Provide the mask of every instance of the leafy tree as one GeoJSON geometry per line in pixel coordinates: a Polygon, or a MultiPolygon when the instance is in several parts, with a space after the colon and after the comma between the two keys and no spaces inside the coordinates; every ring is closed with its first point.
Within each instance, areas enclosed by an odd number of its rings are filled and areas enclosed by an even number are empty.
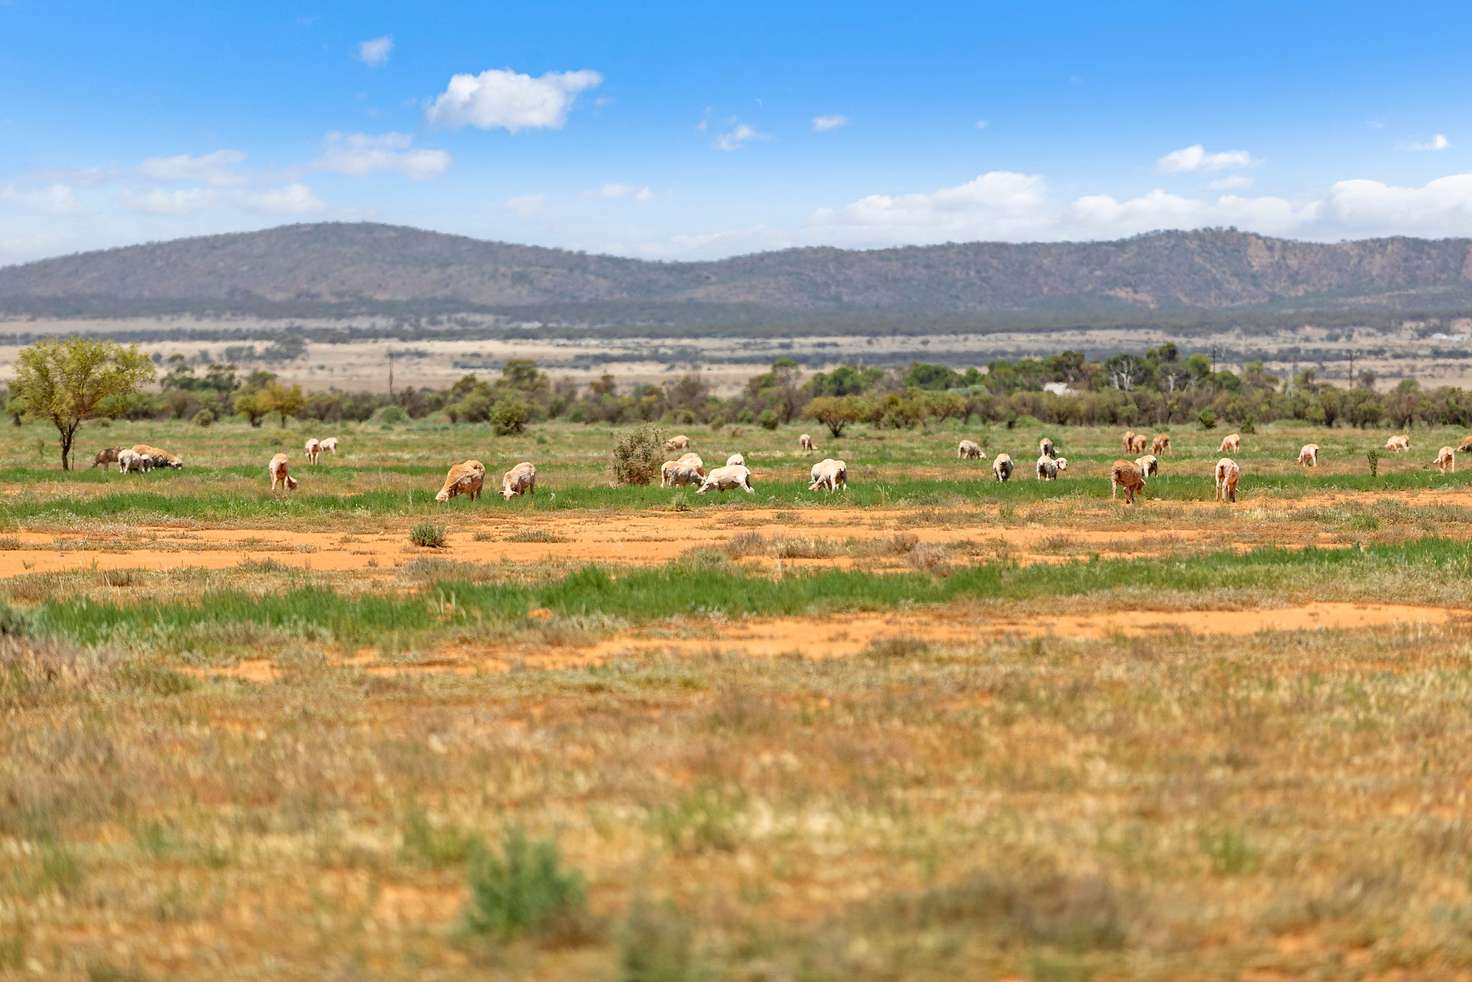
{"type": "Polygon", "coordinates": [[[260,390],[258,406],[265,405],[265,415],[279,414],[281,426],[285,428],[288,417],[296,417],[300,415],[306,403],[306,397],[299,385],[286,386],[280,382],[274,381],[260,390]]]}
{"type": "Polygon", "coordinates": [[[122,415],[139,388],[154,377],[154,366],[136,346],[123,347],[115,343],[83,338],[74,338],[61,341],[43,341],[21,350],[17,360],[17,372],[11,390],[24,417],[51,421],[58,429],[63,470],[70,470],[72,447],[77,429],[87,419],[110,418],[122,415]]]}
{"type": "Polygon", "coordinates": [[[870,415],[868,400],[857,396],[823,396],[811,400],[804,411],[804,415],[825,425],[834,439],[841,437],[844,430],[848,424],[862,421],[870,415]]]}
{"type": "Polygon", "coordinates": [[[495,404],[489,417],[495,433],[502,436],[518,434],[524,431],[530,415],[530,409],[526,401],[516,394],[508,393],[500,398],[495,404]]]}

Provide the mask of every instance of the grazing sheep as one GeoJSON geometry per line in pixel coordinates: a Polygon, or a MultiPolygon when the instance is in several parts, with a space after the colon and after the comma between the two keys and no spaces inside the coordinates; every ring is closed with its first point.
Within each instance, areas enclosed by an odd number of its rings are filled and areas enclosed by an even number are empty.
{"type": "Polygon", "coordinates": [[[1317,444],[1310,443],[1303,446],[1300,451],[1297,461],[1300,465],[1307,467],[1316,467],[1319,448],[1317,444]]]}
{"type": "Polygon", "coordinates": [[[1127,430],[1123,437],[1122,444],[1124,452],[1129,452],[1133,450],[1136,433],[1132,430],[1127,430]]]}
{"type": "Polygon", "coordinates": [[[1449,470],[1455,473],[1455,452],[1453,448],[1449,446],[1443,446],[1439,451],[1436,458],[1433,462],[1438,468],[1441,473],[1445,473],[1449,470]]]}
{"type": "Polygon", "coordinates": [[[1051,457],[1044,454],[1037,459],[1036,466],[1036,476],[1038,480],[1057,480],[1059,473],[1067,468],[1067,458],[1051,457]]]}
{"type": "Polygon", "coordinates": [[[1233,433],[1224,437],[1221,442],[1218,449],[1218,453],[1240,452],[1241,437],[1239,433],[1233,433]]]}
{"type": "Polygon", "coordinates": [[[1143,477],[1147,480],[1152,477],[1158,476],[1159,470],[1158,459],[1156,455],[1152,454],[1147,454],[1136,458],[1135,463],[1140,469],[1143,477]]]}
{"type": "Polygon", "coordinates": [[[1457,448],[1457,452],[1467,452],[1472,449],[1472,435],[1466,436],[1457,448]]]}
{"type": "Polygon", "coordinates": [[[312,438],[307,441],[305,445],[305,454],[306,458],[310,464],[315,465],[322,452],[322,445],[320,440],[316,438],[312,438]]]}
{"type": "Polygon", "coordinates": [[[183,468],[184,464],[181,458],[167,451],[144,444],[139,444],[130,448],[136,453],[150,458],[153,467],[167,467],[177,469],[183,468]]]}
{"type": "Polygon", "coordinates": [[[1111,486],[1111,500],[1114,500],[1119,489],[1123,489],[1127,506],[1134,504],[1136,495],[1144,489],[1145,479],[1139,465],[1127,460],[1116,460],[1112,465],[1110,474],[1111,486]]]}
{"type": "Polygon", "coordinates": [[[1169,434],[1161,433],[1154,436],[1152,442],[1151,453],[1157,456],[1163,455],[1169,451],[1171,444],[1171,439],[1169,434]]]}
{"type": "Polygon", "coordinates": [[[1235,502],[1237,498],[1237,488],[1240,477],[1240,468],[1236,462],[1229,458],[1223,457],[1218,462],[1215,469],[1216,500],[1235,502]]]}
{"type": "Polygon", "coordinates": [[[124,449],[118,452],[117,462],[120,473],[146,472],[152,469],[153,463],[152,459],[131,449],[124,449]]]}
{"type": "Polygon", "coordinates": [[[799,436],[799,447],[805,453],[816,452],[815,442],[810,434],[804,433],[799,436]]]}
{"type": "Polygon", "coordinates": [[[1001,453],[994,458],[992,468],[994,476],[998,481],[1004,483],[1010,480],[1015,466],[1009,454],[1001,453]]]}
{"type": "Polygon", "coordinates": [[[323,452],[333,454],[337,454],[338,441],[338,437],[328,437],[320,440],[320,447],[323,452]]]}
{"type": "Polygon", "coordinates": [[[710,471],[703,480],[696,492],[702,494],[711,489],[723,492],[730,489],[740,488],[747,493],[755,493],[751,483],[751,471],[744,466],[724,466],[710,471]]]}
{"type": "Polygon", "coordinates": [[[521,462],[503,474],[501,493],[502,497],[508,500],[517,495],[534,495],[536,483],[536,468],[531,462],[521,462]]]}
{"type": "Polygon", "coordinates": [[[830,493],[836,490],[840,485],[846,488],[847,484],[847,469],[845,461],[828,458],[817,463],[811,468],[809,490],[815,491],[825,487],[830,493]]]}
{"type": "Polygon", "coordinates": [[[97,452],[95,456],[92,468],[109,466],[117,462],[121,448],[106,448],[97,452]]]}
{"type": "Polygon", "coordinates": [[[1133,443],[1129,452],[1139,455],[1146,452],[1151,438],[1144,433],[1134,435],[1133,443]]]}
{"type": "Polygon", "coordinates": [[[1044,456],[1054,460],[1057,456],[1053,441],[1049,438],[1044,437],[1039,440],[1039,448],[1040,456],[1044,456]]]}
{"type": "Polygon", "coordinates": [[[688,450],[690,446],[690,440],[688,436],[682,435],[676,435],[665,441],[664,450],[671,452],[679,450],[688,450]]]}
{"type": "Polygon", "coordinates": [[[958,459],[983,459],[984,455],[979,444],[970,440],[961,440],[958,446],[958,459]]]}
{"type": "Polygon", "coordinates": [[[436,502],[446,503],[452,498],[463,494],[469,496],[472,501],[478,500],[481,494],[486,471],[485,467],[479,460],[467,460],[459,464],[453,465],[449,470],[443,486],[436,496],[436,502]]]}
{"type": "Polygon", "coordinates": [[[697,484],[706,476],[703,462],[699,455],[692,452],[683,455],[675,460],[665,462],[661,469],[661,487],[670,487],[688,484],[697,484]]]}
{"type": "Polygon", "coordinates": [[[740,453],[734,453],[729,455],[725,463],[728,466],[745,466],[744,456],[740,453]]]}
{"type": "Polygon", "coordinates": [[[1402,434],[1392,436],[1386,441],[1385,448],[1388,451],[1394,453],[1407,452],[1410,447],[1409,436],[1402,434]]]}
{"type": "Polygon", "coordinates": [[[281,486],[288,492],[295,490],[299,482],[288,474],[288,455],[284,453],[277,453],[271,459],[268,465],[268,474],[271,479],[271,490],[274,494],[281,486]]]}

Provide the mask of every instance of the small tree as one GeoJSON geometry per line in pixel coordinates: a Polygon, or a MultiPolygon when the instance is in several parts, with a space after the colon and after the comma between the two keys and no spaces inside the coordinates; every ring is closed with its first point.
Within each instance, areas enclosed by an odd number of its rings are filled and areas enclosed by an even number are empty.
{"type": "Polygon", "coordinates": [[[491,413],[491,422],[496,434],[502,436],[518,434],[524,431],[530,415],[530,410],[525,400],[514,394],[507,394],[497,401],[491,413]]]}
{"type": "Polygon", "coordinates": [[[272,382],[263,389],[261,395],[268,407],[267,412],[279,414],[281,426],[285,428],[288,417],[296,417],[302,412],[306,401],[305,396],[299,385],[287,387],[278,382],[272,382]]]}
{"type": "Polygon", "coordinates": [[[827,426],[833,438],[838,439],[848,424],[864,420],[871,413],[868,400],[855,396],[822,396],[812,399],[807,405],[804,415],[827,426]]]}
{"type": "Polygon", "coordinates": [[[137,347],[83,338],[75,338],[59,341],[43,341],[21,350],[18,356],[16,377],[11,390],[18,409],[27,419],[51,421],[58,429],[63,470],[70,470],[72,448],[77,430],[85,420],[118,417],[126,411],[129,399],[154,376],[154,366],[137,347]]]}

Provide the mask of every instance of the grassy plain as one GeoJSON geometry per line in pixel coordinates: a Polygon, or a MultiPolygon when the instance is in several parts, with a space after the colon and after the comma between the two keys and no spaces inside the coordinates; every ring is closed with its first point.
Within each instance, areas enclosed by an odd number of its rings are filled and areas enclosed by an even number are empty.
{"type": "Polygon", "coordinates": [[[755,471],[755,496],[608,485],[608,428],[549,425],[503,440],[476,426],[262,427],[119,423],[85,431],[83,449],[147,441],[182,454],[182,472],[58,471],[45,429],[6,427],[0,441],[0,975],[620,979],[1450,977],[1472,972],[1472,767],[1465,750],[1472,733],[1472,485],[1427,463],[1463,433],[1413,431],[1411,454],[1365,459],[1387,434],[1270,426],[1244,436],[1242,499],[1235,507],[1210,501],[1219,431],[1181,428],[1139,507],[1109,501],[1106,473],[1119,432],[1074,428],[815,433],[821,451],[849,461],[852,488],[831,496],[807,492],[796,430],[687,431],[709,464],[742,451],[755,471]],[[535,499],[432,502],[446,467],[468,456],[484,460],[493,478],[521,459],[539,465],[535,499]],[[962,435],[1019,461],[1019,479],[998,485],[985,464],[954,459],[962,435]],[[1029,475],[1038,436],[1051,435],[1071,465],[1056,484],[1029,475]],[[270,495],[264,462],[284,448],[303,487],[291,497],[270,495]],[[337,434],[344,452],[312,469],[298,451],[306,436],[337,434]],[[1304,442],[1320,443],[1322,466],[1306,473],[1293,460],[1304,442]],[[414,546],[411,528],[443,529],[443,547],[414,546]]]}

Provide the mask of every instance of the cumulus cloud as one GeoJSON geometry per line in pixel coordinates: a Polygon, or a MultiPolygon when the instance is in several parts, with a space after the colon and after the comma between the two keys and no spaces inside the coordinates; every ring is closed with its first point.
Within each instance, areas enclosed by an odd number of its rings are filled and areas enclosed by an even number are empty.
{"type": "Polygon", "coordinates": [[[625,198],[641,203],[647,203],[654,200],[656,194],[647,186],[638,186],[620,183],[607,183],[599,187],[594,195],[602,198],[611,199],[625,198]]]}
{"type": "Polygon", "coordinates": [[[810,123],[814,132],[827,132],[839,129],[848,125],[850,121],[847,116],[839,114],[815,116],[810,123]]]}
{"type": "Polygon", "coordinates": [[[423,180],[444,174],[451,162],[451,156],[447,151],[430,149],[412,149],[413,138],[408,134],[391,132],[378,135],[332,132],[325,137],[321,155],[313,165],[318,169],[350,176],[363,176],[378,172],[394,172],[414,180],[423,180]]]}
{"type": "Polygon", "coordinates": [[[372,67],[378,67],[388,62],[394,46],[392,35],[385,35],[379,37],[359,42],[357,56],[360,61],[372,67]]]}
{"type": "Polygon", "coordinates": [[[1167,153],[1157,161],[1157,169],[1163,173],[1181,173],[1244,168],[1252,166],[1255,162],[1247,151],[1237,150],[1213,153],[1207,152],[1202,144],[1196,144],[1167,153]]]}
{"type": "Polygon", "coordinates": [[[245,194],[242,198],[242,203],[252,210],[273,214],[292,215],[312,213],[322,210],[325,206],[309,187],[301,183],[297,182],[282,187],[245,194]]]}
{"type": "Polygon", "coordinates": [[[1436,133],[1428,140],[1421,142],[1413,142],[1407,148],[1413,151],[1424,152],[1435,152],[1449,149],[1451,145],[1447,137],[1441,133],[1436,133]]]}
{"type": "Polygon", "coordinates": [[[154,180],[196,182],[222,186],[242,183],[243,179],[235,169],[245,158],[244,152],[231,149],[222,149],[206,154],[197,156],[186,154],[145,159],[138,167],[139,173],[154,180]]]}
{"type": "Polygon", "coordinates": [[[1326,204],[1330,218],[1347,230],[1380,234],[1399,233],[1437,233],[1464,236],[1472,222],[1472,172],[1439,178],[1419,187],[1400,187],[1366,179],[1339,181],[1331,187],[1326,204]]]}
{"type": "Polygon", "coordinates": [[[752,141],[768,139],[768,135],[745,123],[737,123],[732,129],[719,135],[714,144],[716,148],[725,151],[734,151],[752,141]]]}
{"type": "Polygon", "coordinates": [[[471,126],[482,129],[504,129],[514,133],[524,129],[562,129],[578,94],[601,84],[603,78],[597,71],[585,70],[548,73],[535,77],[505,69],[492,69],[478,74],[457,74],[452,77],[445,91],[435,98],[426,111],[426,118],[432,124],[452,128],[471,126]]]}
{"type": "Polygon", "coordinates": [[[545,204],[545,196],[540,194],[525,194],[508,198],[505,203],[507,208],[519,216],[525,218],[530,217],[540,211],[545,204]]]}
{"type": "Polygon", "coordinates": [[[53,215],[66,215],[78,213],[82,208],[71,186],[60,183],[53,183],[45,186],[30,188],[22,188],[12,185],[0,186],[0,203],[12,205],[24,210],[53,215]]]}
{"type": "Polygon", "coordinates": [[[1046,182],[1041,176],[1005,171],[991,171],[961,185],[931,192],[895,195],[879,194],[866,196],[840,208],[816,210],[809,222],[811,227],[836,233],[842,238],[859,241],[878,240],[905,242],[928,242],[983,238],[1014,238],[1042,233],[1051,221],[1045,213],[1046,182]]]}
{"type": "Polygon", "coordinates": [[[181,215],[200,211],[211,207],[217,203],[218,194],[215,190],[207,188],[186,188],[182,189],[153,189],[143,192],[130,193],[124,197],[125,204],[133,210],[154,215],[181,215]]]}
{"type": "Polygon", "coordinates": [[[1243,175],[1233,175],[1217,179],[1208,183],[1207,187],[1212,190],[1223,191],[1241,190],[1252,186],[1253,178],[1243,175]]]}

